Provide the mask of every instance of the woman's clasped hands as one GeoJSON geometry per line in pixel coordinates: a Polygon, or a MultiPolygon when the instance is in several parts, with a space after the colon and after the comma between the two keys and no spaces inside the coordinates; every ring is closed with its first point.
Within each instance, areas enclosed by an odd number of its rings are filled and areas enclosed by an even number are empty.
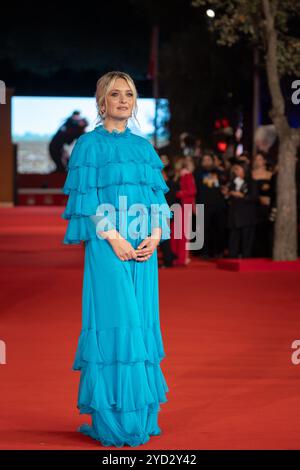
{"type": "Polygon", "coordinates": [[[123,261],[127,261],[133,259],[140,262],[148,260],[154,252],[158,245],[161,237],[161,228],[157,227],[159,228],[154,228],[151,235],[147,237],[140,243],[136,249],[132,246],[130,242],[121,236],[120,233],[115,230],[111,230],[104,232],[100,232],[102,237],[107,239],[111,245],[116,255],[123,261]]]}

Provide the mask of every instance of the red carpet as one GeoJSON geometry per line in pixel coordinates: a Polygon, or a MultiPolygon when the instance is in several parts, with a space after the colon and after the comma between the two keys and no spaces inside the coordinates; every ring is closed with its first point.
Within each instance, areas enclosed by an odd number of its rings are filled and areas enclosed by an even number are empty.
{"type": "Polygon", "coordinates": [[[238,259],[233,258],[229,259],[221,259],[217,260],[216,264],[219,269],[223,269],[233,271],[277,271],[290,270],[294,271],[296,270],[300,271],[300,259],[292,261],[274,261],[269,258],[247,258],[243,259],[237,258],[238,259]]]}
{"type": "MultiPolygon", "coordinates": [[[[300,367],[291,363],[291,343],[300,337],[300,271],[246,272],[234,272],[218,269],[215,263],[193,260],[187,268],[160,269],[161,326],[167,357],[160,363],[170,389],[167,403],[162,405],[159,422],[163,432],[138,449],[300,449],[300,402],[299,397],[300,367]]],[[[79,373],[71,370],[81,322],[81,295],[83,247],[61,245],[66,223],[59,216],[63,208],[19,208],[1,209],[1,290],[0,339],[6,342],[6,364],[0,365],[1,382],[0,449],[107,449],[75,431],[77,426],[87,420],[89,416],[77,414],[76,402],[79,373]]]]}

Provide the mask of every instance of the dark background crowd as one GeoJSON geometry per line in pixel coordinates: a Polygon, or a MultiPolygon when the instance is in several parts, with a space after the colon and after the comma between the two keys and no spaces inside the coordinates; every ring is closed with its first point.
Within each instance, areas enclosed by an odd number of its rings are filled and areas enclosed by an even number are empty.
{"type": "MultiPolygon", "coordinates": [[[[223,258],[268,258],[272,257],[276,212],[277,150],[276,143],[266,151],[258,149],[252,154],[244,150],[238,152],[238,146],[234,146],[226,151],[222,152],[217,152],[211,149],[202,149],[200,138],[191,140],[188,134],[184,134],[179,155],[172,155],[166,152],[160,152],[161,158],[165,164],[163,173],[170,190],[166,195],[168,205],[178,203],[182,205],[187,202],[193,204],[191,230],[196,231],[196,215],[195,204],[203,204],[204,210],[204,243],[201,249],[188,251],[172,239],[162,243],[163,260],[164,266],[183,265],[189,264],[190,254],[204,259],[223,258]]],[[[297,164],[297,198],[299,203],[299,164],[297,164]]]]}

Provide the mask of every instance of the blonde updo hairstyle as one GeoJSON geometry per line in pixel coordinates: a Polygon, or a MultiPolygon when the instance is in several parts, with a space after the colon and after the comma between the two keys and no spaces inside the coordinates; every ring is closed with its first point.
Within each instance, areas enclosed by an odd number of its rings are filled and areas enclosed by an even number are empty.
{"type": "MultiPolygon", "coordinates": [[[[134,103],[131,117],[135,119],[139,125],[137,118],[137,109],[138,111],[137,102],[138,94],[133,80],[127,73],[118,71],[112,71],[105,74],[98,79],[96,86],[96,90],[95,94],[97,114],[97,118],[96,125],[103,124],[105,119],[105,112],[102,112],[102,109],[104,102],[107,108],[107,103],[106,98],[109,92],[114,86],[115,82],[117,78],[122,78],[126,80],[128,85],[131,90],[133,94],[134,99],[134,103]]],[[[126,125],[126,127],[128,123],[128,119],[126,125]]]]}

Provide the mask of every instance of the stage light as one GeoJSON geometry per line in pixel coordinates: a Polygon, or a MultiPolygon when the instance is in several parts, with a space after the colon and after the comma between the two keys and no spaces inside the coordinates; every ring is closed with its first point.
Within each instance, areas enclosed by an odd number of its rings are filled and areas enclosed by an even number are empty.
{"type": "Polygon", "coordinates": [[[217,144],[217,147],[220,152],[225,152],[227,148],[227,143],[223,141],[219,141],[217,144]]]}
{"type": "Polygon", "coordinates": [[[206,11],[206,15],[210,18],[214,18],[215,16],[215,12],[211,9],[207,9],[206,11]]]}

